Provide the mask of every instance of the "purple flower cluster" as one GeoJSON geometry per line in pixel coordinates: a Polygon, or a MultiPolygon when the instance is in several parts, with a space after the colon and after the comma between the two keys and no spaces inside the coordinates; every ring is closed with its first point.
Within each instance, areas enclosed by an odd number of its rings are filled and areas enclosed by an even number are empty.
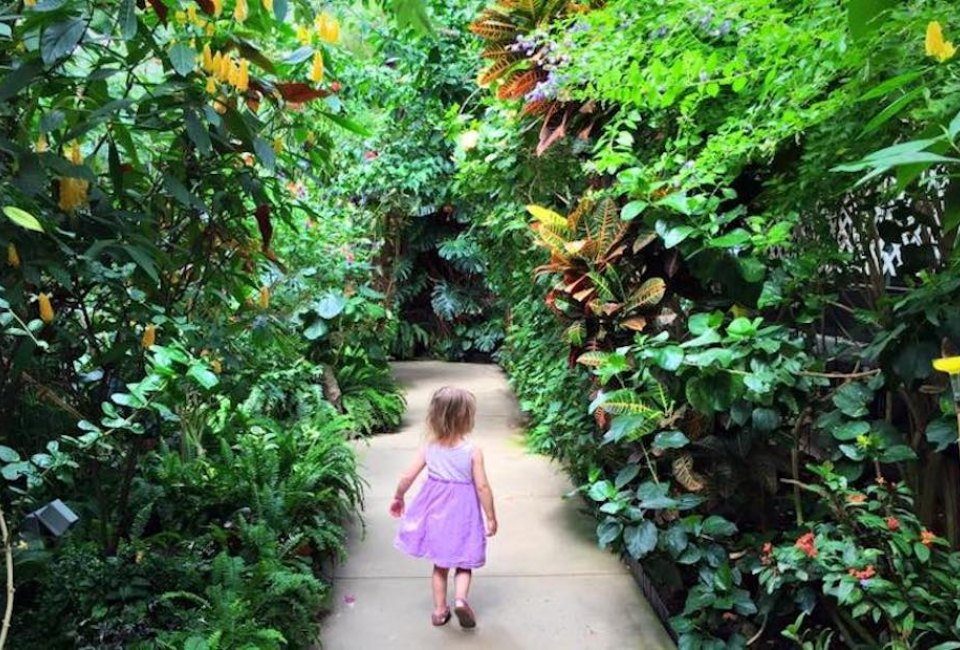
{"type": "MultiPolygon", "coordinates": [[[[703,13],[690,15],[689,19],[693,26],[705,35],[714,38],[720,38],[728,36],[733,31],[733,21],[729,18],[721,21],[718,26],[716,19],[716,15],[713,9],[708,7],[703,13]]],[[[742,35],[747,31],[745,26],[739,29],[737,33],[742,35]]]]}
{"type": "Polygon", "coordinates": [[[548,75],[546,79],[537,83],[533,90],[532,90],[525,95],[526,101],[549,100],[556,99],[560,88],[564,80],[562,75],[557,74],[556,69],[552,69],[548,71],[548,75]]]}

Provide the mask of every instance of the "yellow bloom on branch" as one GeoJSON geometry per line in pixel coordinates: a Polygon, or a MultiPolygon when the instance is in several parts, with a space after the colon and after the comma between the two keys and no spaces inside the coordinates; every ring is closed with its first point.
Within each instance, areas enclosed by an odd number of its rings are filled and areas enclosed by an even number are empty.
{"type": "Polygon", "coordinates": [[[218,17],[222,14],[223,8],[223,4],[222,0],[212,0],[213,8],[213,13],[214,17],[218,17]]]}
{"type": "Polygon", "coordinates": [[[953,375],[960,375],[960,356],[954,356],[935,359],[933,362],[933,367],[938,371],[953,375]]]}
{"type": "Polygon", "coordinates": [[[10,266],[14,268],[20,268],[21,262],[17,249],[13,243],[9,243],[7,249],[7,261],[10,266]]]}
{"type": "Polygon", "coordinates": [[[312,41],[312,34],[308,27],[304,25],[297,25],[296,35],[297,39],[303,46],[309,45],[312,41]]]}
{"type": "Polygon", "coordinates": [[[71,146],[69,150],[69,158],[74,165],[82,165],[82,154],[79,143],[75,142],[71,146]]]}
{"type": "Polygon", "coordinates": [[[182,26],[186,23],[187,19],[187,14],[183,11],[175,11],[174,18],[175,22],[178,26],[182,26]]]}
{"type": "Polygon", "coordinates": [[[259,305],[261,309],[266,309],[269,307],[270,295],[268,287],[264,286],[260,288],[259,299],[259,305]]]}
{"type": "Polygon", "coordinates": [[[45,135],[41,134],[35,142],[34,149],[36,153],[43,153],[49,150],[49,145],[47,139],[45,135]]]}
{"type": "Polygon", "coordinates": [[[205,71],[210,72],[212,71],[213,61],[213,57],[211,49],[209,43],[206,43],[203,48],[202,55],[202,66],[205,71]]]}
{"type": "Polygon", "coordinates": [[[141,347],[144,349],[148,349],[155,344],[156,338],[156,326],[152,323],[145,326],[141,341],[141,347]]]}
{"type": "Polygon", "coordinates": [[[63,212],[72,213],[79,207],[87,202],[89,185],[87,181],[78,178],[68,177],[61,177],[59,183],[59,198],[58,205],[63,212]]]}
{"type": "Polygon", "coordinates": [[[315,27],[321,39],[328,43],[335,44],[339,41],[340,35],[340,26],[338,20],[334,17],[324,12],[318,15],[315,20],[315,27]]]}
{"type": "Polygon", "coordinates": [[[935,58],[942,63],[952,58],[956,52],[956,48],[953,43],[944,39],[941,24],[937,21],[930,21],[927,26],[925,42],[926,54],[935,58]]]}
{"type": "Polygon", "coordinates": [[[39,309],[39,314],[42,321],[48,324],[52,322],[55,316],[49,297],[46,293],[40,293],[38,297],[39,309]]]}
{"type": "Polygon", "coordinates": [[[206,87],[206,92],[211,95],[216,93],[218,88],[217,87],[216,79],[212,76],[207,78],[206,87]]]}
{"type": "Polygon", "coordinates": [[[284,141],[280,136],[276,136],[273,141],[273,149],[276,154],[282,153],[284,149],[284,141]]]}
{"type": "Polygon", "coordinates": [[[322,53],[316,51],[313,56],[310,78],[314,83],[319,83],[323,81],[324,75],[324,63],[322,53]]]}
{"type": "Polygon", "coordinates": [[[237,0],[237,3],[235,7],[233,16],[237,22],[242,23],[248,18],[249,13],[249,9],[248,5],[247,0],[237,0]]]}
{"type": "Polygon", "coordinates": [[[273,12],[273,4],[274,6],[273,0],[262,0],[263,6],[268,12],[273,12]]]}
{"type": "Polygon", "coordinates": [[[249,61],[245,59],[240,59],[237,83],[235,85],[239,92],[246,92],[249,87],[249,61]]]}
{"type": "Polygon", "coordinates": [[[197,12],[197,6],[192,4],[187,6],[187,18],[190,23],[196,24],[198,19],[197,12]]]}

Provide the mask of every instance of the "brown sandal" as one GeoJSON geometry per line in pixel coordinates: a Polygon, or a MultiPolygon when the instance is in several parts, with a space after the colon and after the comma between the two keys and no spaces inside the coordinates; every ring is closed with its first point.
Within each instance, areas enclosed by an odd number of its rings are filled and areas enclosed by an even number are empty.
{"type": "Polygon", "coordinates": [[[476,619],[473,611],[465,600],[457,600],[455,606],[454,611],[462,628],[472,628],[476,627],[476,619]]]}
{"type": "Polygon", "coordinates": [[[435,614],[431,614],[431,621],[434,626],[443,626],[450,620],[451,616],[451,612],[448,607],[443,614],[439,615],[435,614]]]}

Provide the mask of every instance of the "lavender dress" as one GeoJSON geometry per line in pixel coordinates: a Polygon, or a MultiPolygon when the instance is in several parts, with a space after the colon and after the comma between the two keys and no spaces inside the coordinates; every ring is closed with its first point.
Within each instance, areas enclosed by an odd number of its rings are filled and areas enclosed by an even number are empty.
{"type": "Polygon", "coordinates": [[[431,560],[436,566],[448,568],[478,568],[485,564],[486,539],[479,500],[472,476],[472,459],[473,445],[464,441],[459,446],[447,447],[433,443],[427,446],[425,454],[428,477],[425,483],[404,514],[394,542],[396,548],[412,556],[431,560]]]}

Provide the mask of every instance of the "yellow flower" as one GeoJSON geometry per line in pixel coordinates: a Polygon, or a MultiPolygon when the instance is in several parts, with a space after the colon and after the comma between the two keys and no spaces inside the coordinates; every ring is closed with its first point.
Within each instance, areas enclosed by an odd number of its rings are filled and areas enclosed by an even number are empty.
{"type": "Polygon", "coordinates": [[[208,76],[206,84],[206,92],[209,94],[215,94],[217,91],[217,86],[216,79],[212,76],[208,76]]]}
{"type": "Polygon", "coordinates": [[[37,0],[24,0],[24,6],[27,7],[32,7],[36,6],[37,2],[37,0]]]}
{"type": "Polygon", "coordinates": [[[78,165],[82,164],[82,155],[79,143],[75,142],[71,146],[69,151],[70,155],[69,158],[74,165],[78,165]]]}
{"type": "Polygon", "coordinates": [[[233,63],[232,58],[228,55],[224,55],[220,62],[220,67],[218,73],[218,78],[222,81],[229,82],[231,70],[233,69],[233,63]]]}
{"type": "Polygon", "coordinates": [[[211,22],[206,24],[206,35],[208,36],[212,36],[215,34],[216,30],[214,24],[211,22]]]}
{"type": "Polygon", "coordinates": [[[324,12],[318,15],[315,20],[315,27],[321,39],[328,43],[335,44],[339,41],[340,33],[340,26],[338,20],[334,17],[324,12]]]}
{"type": "Polygon", "coordinates": [[[284,149],[284,144],[283,140],[280,136],[276,136],[273,141],[273,149],[276,154],[280,154],[284,149]]]}
{"type": "Polygon", "coordinates": [[[59,185],[59,199],[58,206],[65,212],[71,213],[79,207],[87,202],[87,195],[89,186],[88,182],[78,178],[68,177],[61,177],[59,185]]]}
{"type": "Polygon", "coordinates": [[[47,139],[45,135],[41,134],[38,138],[34,145],[34,149],[36,153],[43,153],[47,151],[49,147],[47,139]]]}
{"type": "Polygon", "coordinates": [[[187,20],[191,23],[196,24],[198,18],[197,13],[197,9],[196,5],[192,4],[187,6],[187,20]]]}
{"type": "Polygon", "coordinates": [[[324,75],[324,63],[322,55],[320,52],[315,52],[313,56],[310,78],[314,83],[319,83],[323,81],[324,75]]]}
{"type": "Polygon", "coordinates": [[[951,375],[956,375],[960,374],[960,356],[955,356],[951,357],[946,357],[933,360],[933,367],[938,371],[950,374],[951,375]]]}
{"type": "Polygon", "coordinates": [[[220,74],[223,57],[222,53],[218,51],[213,56],[211,60],[210,69],[211,74],[219,78],[220,74]]]}
{"type": "Polygon", "coordinates": [[[211,49],[209,43],[206,43],[203,48],[202,55],[202,66],[205,71],[210,72],[212,71],[213,61],[213,57],[211,49]]]}
{"type": "Polygon", "coordinates": [[[263,4],[263,6],[268,12],[272,12],[273,10],[273,0],[262,0],[263,4]]]}
{"type": "Polygon", "coordinates": [[[956,49],[952,42],[944,40],[941,26],[938,21],[932,21],[928,23],[926,31],[925,46],[927,55],[934,57],[941,63],[950,59],[956,54],[956,49]]]}
{"type": "Polygon", "coordinates": [[[228,82],[230,85],[236,87],[239,82],[239,78],[240,70],[239,65],[235,62],[231,60],[227,76],[228,82]]]}
{"type": "Polygon", "coordinates": [[[304,25],[298,25],[297,27],[296,36],[299,42],[304,46],[309,45],[312,41],[312,34],[308,27],[304,25]]]}
{"type": "Polygon", "coordinates": [[[214,373],[219,374],[222,372],[222,366],[221,361],[217,359],[213,359],[210,363],[210,365],[214,373]]]}
{"type": "Polygon", "coordinates": [[[222,14],[223,8],[223,4],[222,0],[212,0],[213,6],[213,13],[214,17],[218,17],[222,14]]]}
{"type": "Polygon", "coordinates": [[[245,59],[240,59],[239,65],[238,80],[237,79],[236,87],[239,92],[246,92],[249,87],[249,61],[245,59]]]}
{"type": "Polygon", "coordinates": [[[268,287],[264,286],[260,288],[259,299],[259,305],[261,309],[267,309],[269,305],[270,295],[268,287]]]}
{"type": "Polygon", "coordinates": [[[235,7],[233,16],[237,22],[242,23],[246,20],[249,14],[249,10],[247,0],[237,0],[237,3],[235,7]]]}
{"type": "Polygon", "coordinates": [[[49,324],[54,320],[55,315],[49,297],[46,293],[40,293],[38,297],[39,309],[39,314],[42,321],[49,324]]]}
{"type": "Polygon", "coordinates": [[[148,349],[155,344],[156,338],[156,326],[152,323],[145,326],[141,341],[141,347],[144,349],[148,349]]]}
{"type": "Polygon", "coordinates": [[[21,262],[17,249],[13,243],[9,243],[7,249],[7,261],[10,266],[14,268],[20,268],[21,262]]]}
{"type": "Polygon", "coordinates": [[[185,24],[187,20],[187,14],[183,11],[176,11],[174,16],[175,22],[179,27],[185,24]]]}

